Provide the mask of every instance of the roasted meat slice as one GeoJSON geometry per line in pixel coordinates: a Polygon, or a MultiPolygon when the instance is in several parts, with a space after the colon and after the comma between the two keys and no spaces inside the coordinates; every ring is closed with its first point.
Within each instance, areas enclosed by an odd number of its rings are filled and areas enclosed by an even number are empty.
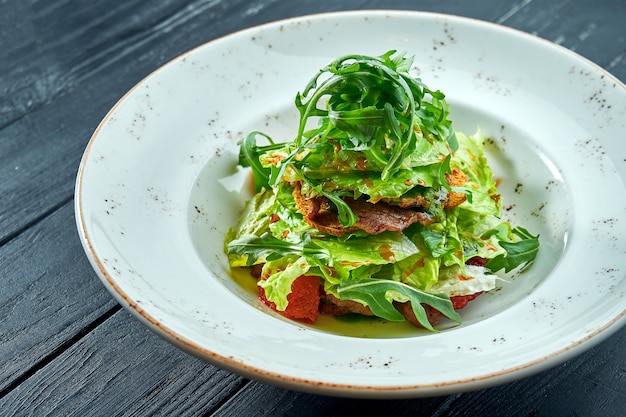
{"type": "MultiPolygon", "coordinates": [[[[422,210],[427,209],[432,203],[420,195],[410,195],[394,199],[383,199],[374,204],[367,201],[365,197],[357,199],[345,198],[344,201],[359,219],[353,226],[345,227],[340,223],[338,216],[329,200],[322,196],[311,198],[304,196],[301,191],[301,183],[295,181],[293,194],[298,211],[303,215],[306,222],[313,227],[329,235],[340,236],[348,232],[360,229],[374,235],[387,230],[394,231],[402,231],[414,223],[428,225],[434,221],[431,215],[422,210]]],[[[466,199],[466,194],[449,191],[443,201],[444,209],[450,209],[463,203],[466,199]]],[[[461,170],[454,168],[446,176],[446,182],[451,186],[463,186],[467,181],[467,177],[461,170]]]]}
{"type": "MultiPolygon", "coordinates": [[[[395,309],[399,311],[404,317],[408,322],[417,327],[423,327],[419,322],[416,317],[413,311],[412,307],[411,302],[399,303],[401,302],[394,302],[395,309]]],[[[442,315],[439,311],[433,308],[428,305],[423,304],[424,309],[428,320],[431,325],[434,326],[442,315]]]]}
{"type": "MultiPolygon", "coordinates": [[[[402,303],[394,302],[394,306],[404,317],[408,321],[415,326],[419,327],[423,327],[417,319],[414,313],[410,302],[402,303]]],[[[463,308],[471,301],[483,293],[479,292],[474,294],[462,296],[454,296],[450,297],[450,301],[451,301],[455,310],[463,308]]],[[[436,325],[443,314],[439,311],[426,304],[422,304],[425,310],[428,320],[431,325],[436,325]]]]}
{"type": "Polygon", "coordinates": [[[373,316],[371,309],[367,306],[352,300],[342,300],[330,294],[323,293],[320,305],[320,312],[323,314],[328,314],[338,316],[349,314],[357,314],[367,316],[373,316]]]}
{"type": "Polygon", "coordinates": [[[359,219],[356,224],[350,227],[342,226],[336,213],[331,210],[332,204],[324,197],[307,198],[301,194],[301,183],[294,183],[294,189],[293,193],[297,208],[309,225],[329,235],[340,236],[348,232],[359,229],[363,230],[373,235],[389,230],[394,231],[402,231],[415,222],[427,225],[433,222],[433,218],[427,213],[411,209],[406,209],[393,205],[382,203],[372,204],[362,198],[356,200],[348,198],[344,200],[353,212],[359,219]]]}
{"type": "Polygon", "coordinates": [[[431,215],[427,213],[415,210],[398,207],[383,203],[372,204],[362,199],[352,200],[346,198],[346,202],[353,212],[360,220],[354,225],[372,235],[378,234],[387,230],[401,232],[415,222],[425,225],[432,223],[433,219],[431,215]]]}

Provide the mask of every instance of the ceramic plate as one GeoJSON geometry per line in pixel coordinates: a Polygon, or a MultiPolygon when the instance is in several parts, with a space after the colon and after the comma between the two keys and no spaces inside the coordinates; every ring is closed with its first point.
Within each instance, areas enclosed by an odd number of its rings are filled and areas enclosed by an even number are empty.
{"type": "Polygon", "coordinates": [[[259,26],[218,39],[182,55],[144,79],[115,105],[95,132],[85,152],[76,183],[76,219],[85,250],[99,277],[115,297],[148,327],[187,352],[242,375],[289,388],[332,395],[375,397],[403,397],[447,394],[504,383],[550,367],[583,351],[617,330],[626,321],[626,201],[625,88],[615,77],[570,51],[527,34],[488,23],[451,16],[403,11],[363,11],[309,16],[259,26]],[[393,48],[415,56],[413,74],[447,95],[456,129],[471,134],[479,127],[488,138],[487,154],[501,185],[506,219],[541,235],[542,249],[531,269],[502,284],[499,290],[481,297],[462,310],[463,323],[432,334],[397,326],[327,323],[313,328],[280,318],[263,307],[248,289],[251,278],[232,276],[223,249],[224,236],[250,195],[247,172],[237,169],[238,140],[251,130],[261,130],[276,138],[291,139],[296,129],[295,93],[328,61],[348,53],[379,55],[393,48]]]}

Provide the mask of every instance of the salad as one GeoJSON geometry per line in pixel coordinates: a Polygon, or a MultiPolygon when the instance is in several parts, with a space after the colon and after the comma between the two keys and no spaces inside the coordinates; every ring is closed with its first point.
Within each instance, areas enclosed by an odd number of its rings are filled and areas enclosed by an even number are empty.
{"type": "Polygon", "coordinates": [[[256,191],[237,224],[227,232],[225,247],[231,267],[250,267],[262,302],[290,319],[314,323],[320,314],[359,314],[394,321],[406,321],[433,331],[440,316],[461,323],[458,310],[478,296],[496,288],[499,271],[521,270],[534,261],[539,248],[539,237],[500,219],[502,200],[483,151],[483,137],[479,132],[470,136],[454,130],[449,117],[449,109],[443,92],[430,90],[421,80],[408,74],[414,59],[392,50],[380,56],[347,55],[336,59],[320,70],[294,99],[300,116],[293,139],[281,143],[256,130],[240,141],[239,165],[251,168],[256,191]]]}

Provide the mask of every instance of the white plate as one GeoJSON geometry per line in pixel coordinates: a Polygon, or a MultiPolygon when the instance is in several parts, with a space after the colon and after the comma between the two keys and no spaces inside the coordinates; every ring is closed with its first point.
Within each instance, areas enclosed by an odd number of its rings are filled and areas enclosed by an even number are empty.
{"type": "Polygon", "coordinates": [[[151,329],[184,350],[224,368],[288,388],[335,395],[375,397],[402,397],[436,395],[486,387],[529,375],[570,358],[608,336],[625,323],[626,201],[625,88],[619,81],[595,65],[565,49],[524,33],[483,22],[444,15],[393,11],[362,11],[311,16],[277,22],[235,33],[188,52],[147,77],[120,100],[98,127],[84,154],[76,185],[77,223],[86,253],[102,281],[118,300],[151,329]],[[303,326],[268,313],[251,294],[233,281],[223,249],[223,239],[249,195],[243,174],[236,169],[237,141],[250,130],[263,130],[276,138],[291,139],[296,127],[295,95],[326,62],[346,53],[379,55],[392,48],[416,56],[414,71],[433,89],[441,89],[448,96],[457,130],[472,134],[478,125],[491,139],[487,153],[501,182],[506,218],[541,235],[542,249],[533,267],[494,293],[482,296],[463,311],[464,324],[433,334],[397,332],[393,329],[383,338],[384,328],[333,332],[303,326]]]}

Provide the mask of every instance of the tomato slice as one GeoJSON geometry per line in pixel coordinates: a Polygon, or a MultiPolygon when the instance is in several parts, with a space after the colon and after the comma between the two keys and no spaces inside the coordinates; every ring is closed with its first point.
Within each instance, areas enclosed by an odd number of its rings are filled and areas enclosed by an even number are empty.
{"type": "Polygon", "coordinates": [[[258,285],[259,296],[260,300],[280,314],[290,319],[310,323],[314,323],[317,319],[319,315],[320,293],[320,278],[315,276],[302,275],[293,282],[291,289],[292,292],[287,296],[288,303],[287,308],[283,311],[277,310],[275,304],[266,298],[264,289],[258,285]]]}

